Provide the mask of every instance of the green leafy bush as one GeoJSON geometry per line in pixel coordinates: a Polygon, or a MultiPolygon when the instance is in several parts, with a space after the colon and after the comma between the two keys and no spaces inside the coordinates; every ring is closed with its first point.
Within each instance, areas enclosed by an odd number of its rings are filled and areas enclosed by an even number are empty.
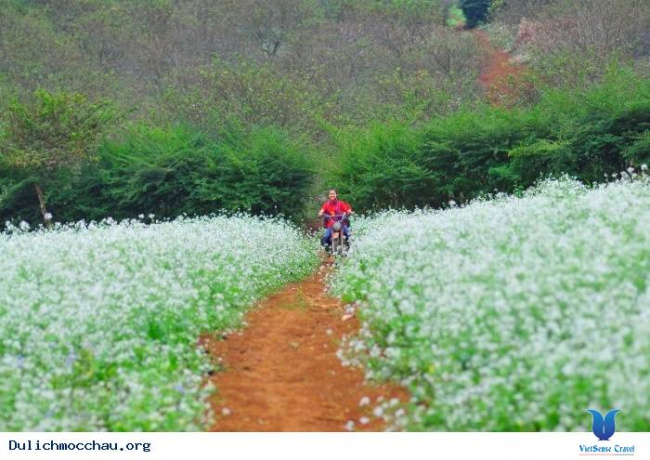
{"type": "MultiPolygon", "coordinates": [[[[228,137],[215,140],[191,128],[180,126],[162,128],[141,124],[132,128],[119,139],[104,142],[98,152],[98,162],[87,166],[74,182],[60,175],[53,178],[60,186],[54,188],[49,198],[49,205],[54,218],[59,221],[98,220],[108,216],[119,219],[152,213],[161,218],[173,218],[180,215],[203,215],[221,211],[245,211],[258,215],[284,215],[294,218],[301,217],[313,178],[314,168],[309,151],[304,151],[301,145],[275,128],[257,129],[250,133],[231,132],[228,137]]],[[[29,182],[7,183],[4,188],[7,196],[0,204],[0,216],[5,219],[34,221],[36,201],[27,199],[25,188],[29,182]]]]}
{"type": "Polygon", "coordinates": [[[330,183],[345,192],[357,209],[374,210],[391,207],[445,206],[449,201],[464,202],[479,195],[497,192],[512,192],[530,187],[541,177],[556,176],[566,173],[588,183],[598,182],[631,166],[639,166],[648,161],[648,131],[650,127],[650,82],[623,68],[611,69],[604,81],[580,92],[551,89],[542,90],[540,100],[533,106],[507,109],[484,106],[464,109],[445,117],[437,117],[420,127],[397,124],[376,125],[366,130],[348,130],[338,136],[340,152],[329,179],[330,183]]]}
{"type": "Polygon", "coordinates": [[[96,148],[110,125],[117,121],[117,115],[108,102],[93,102],[80,93],[57,92],[53,93],[43,90],[37,90],[26,104],[15,99],[9,106],[4,115],[5,125],[0,137],[1,162],[26,184],[32,184],[45,222],[48,226],[52,217],[47,208],[46,192],[57,185],[51,180],[62,175],[75,176],[85,164],[96,160],[96,148]]]}
{"type": "Polygon", "coordinates": [[[647,130],[637,136],[636,140],[624,150],[623,155],[632,165],[641,165],[650,163],[650,130],[647,130]]]}

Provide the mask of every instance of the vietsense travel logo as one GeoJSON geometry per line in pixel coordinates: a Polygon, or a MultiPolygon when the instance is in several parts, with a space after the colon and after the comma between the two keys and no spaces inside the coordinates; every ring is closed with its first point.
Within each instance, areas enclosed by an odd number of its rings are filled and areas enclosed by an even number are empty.
{"type": "Polygon", "coordinates": [[[598,410],[593,409],[589,409],[586,411],[591,413],[593,418],[592,429],[593,433],[598,437],[600,441],[608,441],[611,436],[615,433],[615,416],[621,410],[615,409],[609,411],[604,418],[598,410]]]}
{"type": "MultiPolygon", "coordinates": [[[[609,442],[615,431],[615,416],[622,410],[616,409],[610,410],[604,417],[600,411],[593,409],[586,410],[592,415],[592,431],[599,441],[609,442]]],[[[625,446],[617,444],[612,445],[602,444],[587,445],[581,444],[580,449],[581,455],[603,455],[614,456],[618,455],[633,456],[635,452],[635,446],[625,446]]]]}

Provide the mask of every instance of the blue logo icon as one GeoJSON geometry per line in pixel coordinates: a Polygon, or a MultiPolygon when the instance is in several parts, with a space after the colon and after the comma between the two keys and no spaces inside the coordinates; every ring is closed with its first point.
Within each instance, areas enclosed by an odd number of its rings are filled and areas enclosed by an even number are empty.
{"type": "Polygon", "coordinates": [[[593,419],[592,430],[595,436],[599,438],[600,441],[608,441],[611,436],[615,433],[615,416],[621,410],[615,409],[609,411],[604,418],[598,410],[590,409],[586,411],[591,412],[593,419]]]}

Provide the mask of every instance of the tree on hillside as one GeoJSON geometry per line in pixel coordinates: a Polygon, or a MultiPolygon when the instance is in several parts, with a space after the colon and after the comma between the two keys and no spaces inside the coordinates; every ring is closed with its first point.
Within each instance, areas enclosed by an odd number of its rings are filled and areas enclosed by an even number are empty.
{"type": "Polygon", "coordinates": [[[533,20],[542,12],[553,5],[559,4],[561,0],[492,0],[489,13],[490,19],[508,24],[517,25],[524,19],[533,20]]]}
{"type": "Polygon", "coordinates": [[[13,102],[5,114],[4,132],[0,141],[0,161],[12,169],[28,183],[32,185],[36,194],[45,225],[50,226],[52,217],[47,208],[46,190],[56,174],[63,173],[73,176],[78,173],[84,164],[96,159],[95,150],[99,141],[109,126],[117,120],[117,115],[108,102],[93,103],[80,93],[52,93],[38,89],[30,103],[13,102]]]}
{"type": "Polygon", "coordinates": [[[477,27],[477,25],[486,21],[490,7],[491,0],[460,0],[459,5],[463,12],[466,18],[466,23],[469,28],[477,27]]]}
{"type": "Polygon", "coordinates": [[[226,0],[223,4],[224,14],[231,18],[230,22],[235,26],[236,32],[242,39],[240,45],[251,44],[254,55],[258,53],[266,59],[271,60],[286,51],[292,41],[304,31],[308,31],[319,23],[319,10],[315,2],[300,0],[226,0]]]}

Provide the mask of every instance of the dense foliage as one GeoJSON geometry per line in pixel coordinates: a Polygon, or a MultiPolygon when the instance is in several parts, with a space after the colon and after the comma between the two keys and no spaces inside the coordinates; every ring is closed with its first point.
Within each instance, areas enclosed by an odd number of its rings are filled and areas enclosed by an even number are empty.
{"type": "Polygon", "coordinates": [[[526,107],[507,109],[491,107],[463,110],[446,118],[436,118],[416,130],[402,124],[377,125],[365,131],[353,130],[340,138],[341,153],[329,178],[359,209],[376,210],[388,207],[444,206],[450,201],[461,203],[482,194],[498,192],[515,192],[530,187],[538,178],[566,173],[589,183],[599,182],[629,166],[639,167],[650,159],[647,134],[650,127],[650,81],[624,69],[612,68],[603,82],[583,91],[571,91],[547,89],[536,104],[526,107]]]}
{"type": "Polygon", "coordinates": [[[0,160],[13,174],[14,178],[20,183],[34,187],[45,223],[49,224],[52,215],[47,210],[44,186],[47,192],[52,184],[51,178],[58,174],[65,174],[69,178],[79,174],[83,165],[96,160],[95,151],[97,144],[109,125],[116,121],[116,115],[106,103],[92,103],[83,95],[76,93],[59,93],[53,94],[39,89],[34,95],[34,103],[25,104],[15,101],[7,108],[6,118],[5,135],[0,138],[0,150],[3,154],[0,160]]]}
{"type": "MultiPolygon", "coordinates": [[[[118,139],[104,141],[96,155],[96,161],[87,164],[72,180],[67,171],[49,176],[48,209],[57,221],[99,220],[107,216],[119,219],[152,213],[159,218],[173,218],[180,215],[204,215],[219,211],[245,211],[258,215],[284,215],[299,218],[305,207],[313,179],[314,167],[312,157],[300,145],[275,128],[261,128],[248,133],[232,131],[227,138],[216,140],[196,130],[180,126],[161,128],[138,124],[118,139]]],[[[6,174],[14,181],[6,180],[4,198],[0,194],[0,219],[7,220],[35,222],[38,216],[38,205],[31,186],[31,175],[17,182],[14,168],[5,164],[6,174]]]]}
{"type": "MultiPolygon", "coordinates": [[[[213,2],[206,0],[141,2],[132,0],[0,1],[0,138],[5,146],[0,151],[0,220],[38,222],[38,206],[59,221],[134,216],[143,212],[168,217],[227,209],[300,217],[313,210],[316,188],[338,185],[356,208],[439,206],[451,200],[462,202],[484,192],[523,190],[542,175],[566,172],[590,182],[628,166],[642,164],[648,156],[647,113],[650,42],[650,7],[641,0],[580,0],[572,3],[559,0],[419,0],[415,1],[337,0],[253,0],[213,2]],[[33,111],[40,93],[62,98],[81,97],[91,106],[109,100],[125,116],[117,130],[95,150],[95,141],[86,145],[84,156],[99,159],[94,165],[84,164],[82,174],[49,170],[43,197],[33,198],[36,175],[8,161],[13,103],[33,111]],[[526,63],[526,77],[512,84],[507,107],[490,107],[490,90],[478,80],[488,52],[473,34],[445,26],[460,23],[458,7],[464,8],[468,25],[487,20],[492,37],[511,49],[513,58],[526,63]]],[[[65,138],[66,126],[57,126],[50,136],[65,138]]],[[[34,128],[28,138],[40,135],[34,128]]]]}
{"type": "MultiPolygon", "coordinates": [[[[207,0],[142,2],[128,0],[0,1],[0,137],[10,144],[12,135],[2,128],[10,117],[8,100],[33,111],[41,94],[67,99],[80,94],[93,105],[108,100],[126,117],[116,131],[98,147],[89,144],[84,151],[96,164],[78,164],[74,175],[65,170],[49,171],[42,198],[34,196],[35,175],[8,161],[6,148],[0,148],[0,220],[39,222],[39,206],[56,221],[135,216],[144,212],[166,217],[222,210],[246,210],[256,214],[283,214],[297,219],[307,212],[333,149],[336,132],[343,127],[396,118],[414,121],[455,111],[463,101],[479,99],[480,53],[472,37],[444,28],[450,3],[445,0],[392,1],[386,2],[337,0],[322,2],[294,0],[212,2],[207,0]]],[[[57,126],[50,135],[66,137],[57,126]]]]}
{"type": "Polygon", "coordinates": [[[11,88],[22,95],[40,87],[108,97],[127,107],[136,106],[138,116],[149,116],[151,108],[161,111],[168,119],[195,118],[209,109],[212,124],[236,117],[245,122],[259,122],[297,129],[306,127],[311,131],[322,131],[321,121],[347,123],[398,115],[417,101],[408,100],[411,92],[426,92],[435,101],[440,90],[466,100],[478,96],[475,78],[480,65],[474,45],[444,27],[450,0],[325,0],[228,0],[217,2],[209,0],[172,1],[98,0],[0,0],[0,78],[11,88]]]}
{"type": "Polygon", "coordinates": [[[472,202],[469,206],[441,211],[386,212],[358,223],[352,254],[333,279],[335,290],[348,302],[360,302],[358,313],[364,325],[362,333],[347,344],[348,359],[365,363],[369,378],[396,380],[409,388],[412,396],[410,411],[389,411],[390,405],[374,410],[403,428],[433,430],[542,431],[589,430],[591,418],[584,408],[623,408],[625,417],[617,421],[622,430],[647,431],[650,427],[647,410],[650,392],[650,282],[648,266],[650,259],[650,207],[650,180],[646,177],[633,179],[625,172],[623,180],[592,188],[570,180],[548,181],[519,198],[508,197],[472,202]]]}
{"type": "Polygon", "coordinates": [[[49,231],[25,232],[15,227],[0,235],[0,381],[0,431],[140,431],[180,431],[200,429],[211,420],[206,399],[213,388],[205,387],[204,376],[214,365],[196,345],[201,332],[227,331],[239,325],[245,311],[255,300],[290,281],[301,278],[312,270],[317,260],[310,244],[296,228],[278,220],[262,220],[244,216],[189,219],[146,225],[141,221],[109,222],[87,225],[81,223],[49,231]]]}

